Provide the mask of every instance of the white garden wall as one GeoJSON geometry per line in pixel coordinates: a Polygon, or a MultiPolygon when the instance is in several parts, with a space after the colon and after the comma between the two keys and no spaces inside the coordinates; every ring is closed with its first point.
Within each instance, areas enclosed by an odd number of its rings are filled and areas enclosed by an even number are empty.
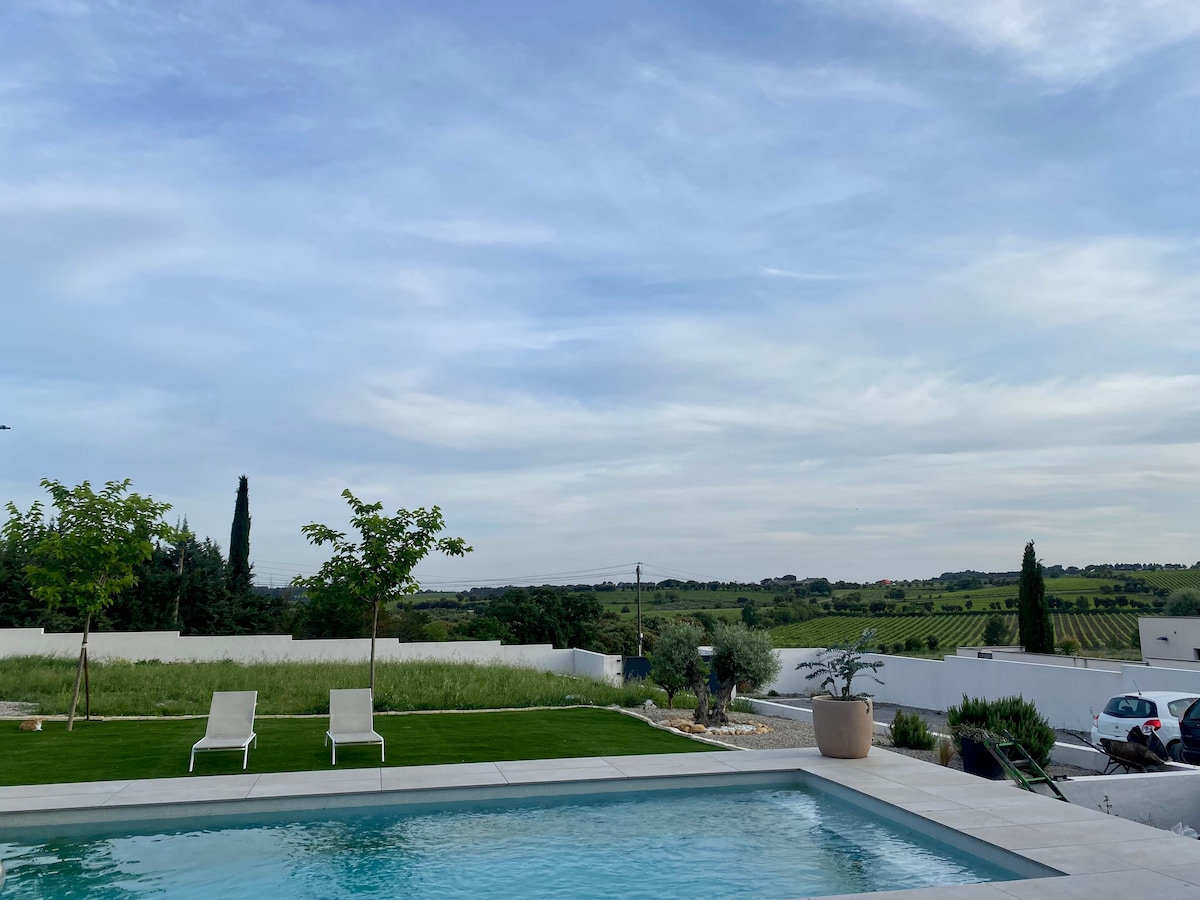
{"type": "MultiPolygon", "coordinates": [[[[960,702],[964,695],[994,699],[1018,694],[1035,703],[1052,727],[1090,732],[1093,712],[1098,712],[1109,697],[1129,691],[1172,690],[1200,693],[1200,671],[1133,664],[1121,665],[1118,672],[1107,668],[1076,668],[1009,658],[980,659],[976,656],[947,656],[940,660],[870,654],[865,659],[885,661],[878,675],[885,684],[879,685],[860,675],[853,687],[871,693],[878,701],[941,711],[960,702]]],[[[797,663],[814,659],[818,651],[810,648],[779,650],[783,667],[779,677],[768,687],[782,694],[813,693],[818,683],[806,680],[807,671],[795,669],[797,663]]]]}
{"type": "Polygon", "coordinates": [[[1180,823],[1200,832],[1200,772],[1135,774],[1076,778],[1057,784],[1071,803],[1103,811],[1122,818],[1165,829],[1180,823]]]}
{"type": "MultiPolygon", "coordinates": [[[[861,676],[855,687],[872,693],[881,702],[939,710],[960,702],[963,694],[991,699],[1018,694],[1033,701],[1055,728],[1089,731],[1092,716],[1111,695],[1132,691],[1173,690],[1200,693],[1200,670],[1153,665],[1121,664],[1118,671],[1111,668],[1076,668],[1005,653],[991,659],[956,654],[939,660],[871,654],[868,660],[884,660],[880,686],[861,676]]],[[[365,661],[369,655],[370,639],[296,640],[287,635],[214,637],[181,635],[177,632],[97,633],[89,637],[92,658],[155,659],[163,661],[365,661]]],[[[595,677],[617,685],[621,680],[621,657],[574,649],[558,650],[549,645],[505,645],[492,641],[407,643],[385,638],[377,643],[377,659],[388,661],[423,659],[523,665],[541,670],[595,677]]],[[[77,656],[81,636],[77,633],[45,633],[41,628],[0,629],[0,657],[19,655],[77,656]]],[[[784,668],[774,683],[765,687],[784,694],[812,693],[817,687],[796,664],[816,658],[816,648],[791,648],[778,651],[784,668]]]]}
{"type": "MultiPolygon", "coordinates": [[[[285,661],[309,662],[324,661],[366,662],[370,652],[370,639],[294,640],[290,635],[236,636],[182,636],[177,632],[100,632],[89,635],[89,654],[93,659],[118,658],[133,661],[155,659],[166,662],[235,660],[242,663],[285,661]]],[[[621,657],[570,649],[556,649],[549,645],[504,645],[496,641],[402,643],[394,639],[379,639],[375,648],[378,661],[438,660],[530,666],[539,670],[594,677],[619,686],[622,679],[621,657]]],[[[28,655],[78,656],[81,633],[47,633],[37,628],[0,629],[0,657],[28,655]]]]}

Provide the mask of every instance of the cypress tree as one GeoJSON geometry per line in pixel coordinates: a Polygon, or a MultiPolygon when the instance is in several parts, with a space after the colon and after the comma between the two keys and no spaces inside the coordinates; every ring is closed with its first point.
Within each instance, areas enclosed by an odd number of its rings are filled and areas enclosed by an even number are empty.
{"type": "Polygon", "coordinates": [[[1029,541],[1025,547],[1019,584],[1018,609],[1019,641],[1027,652],[1042,653],[1053,653],[1055,644],[1053,625],[1045,594],[1043,567],[1036,557],[1033,541],[1029,541]]]}
{"type": "Polygon", "coordinates": [[[227,573],[227,586],[231,595],[241,597],[249,593],[251,588],[251,570],[249,556],[249,538],[251,521],[248,504],[248,477],[243,475],[239,479],[239,485],[231,531],[227,573]]]}

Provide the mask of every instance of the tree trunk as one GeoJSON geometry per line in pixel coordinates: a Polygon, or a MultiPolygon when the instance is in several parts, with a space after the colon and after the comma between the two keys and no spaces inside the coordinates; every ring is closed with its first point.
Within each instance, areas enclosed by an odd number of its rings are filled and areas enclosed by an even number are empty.
{"type": "Polygon", "coordinates": [[[73,725],[83,676],[87,650],[88,634],[90,627],[91,612],[86,616],[76,677],[74,683],[66,730],[69,732],[73,730],[73,725]]]}
{"type": "Polygon", "coordinates": [[[709,696],[707,685],[700,685],[695,688],[697,702],[694,717],[694,722],[701,724],[707,724],[709,715],[709,696]]]}
{"type": "Polygon", "coordinates": [[[374,695],[375,673],[375,653],[378,622],[379,606],[379,600],[373,601],[373,623],[370,650],[370,687],[373,699],[374,695]]]}
{"type": "Polygon", "coordinates": [[[179,558],[177,566],[177,588],[173,604],[171,619],[172,627],[181,632],[182,632],[182,623],[180,617],[180,611],[181,597],[183,582],[184,558],[186,550],[186,543],[181,542],[179,546],[179,558]]]}
{"type": "Polygon", "coordinates": [[[727,710],[732,700],[732,695],[735,685],[732,681],[728,683],[721,682],[718,690],[711,703],[708,713],[708,719],[702,724],[711,725],[723,725],[728,724],[727,710]]]}
{"type": "Polygon", "coordinates": [[[689,679],[696,698],[696,708],[693,721],[699,724],[707,724],[710,716],[710,696],[707,670],[692,669],[689,673],[689,679]]]}

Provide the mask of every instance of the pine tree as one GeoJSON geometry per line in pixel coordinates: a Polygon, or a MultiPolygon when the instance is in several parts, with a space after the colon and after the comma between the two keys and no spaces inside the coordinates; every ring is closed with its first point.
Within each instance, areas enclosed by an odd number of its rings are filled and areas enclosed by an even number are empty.
{"type": "Polygon", "coordinates": [[[227,575],[227,586],[230,594],[235,598],[245,597],[251,590],[252,576],[249,555],[249,541],[251,520],[248,503],[248,478],[244,475],[239,477],[239,484],[230,540],[227,575]]]}
{"type": "Polygon", "coordinates": [[[1033,541],[1029,541],[1025,547],[1019,584],[1018,601],[1018,616],[1019,640],[1026,652],[1039,653],[1053,653],[1055,644],[1053,625],[1045,594],[1043,567],[1036,557],[1033,541]]]}

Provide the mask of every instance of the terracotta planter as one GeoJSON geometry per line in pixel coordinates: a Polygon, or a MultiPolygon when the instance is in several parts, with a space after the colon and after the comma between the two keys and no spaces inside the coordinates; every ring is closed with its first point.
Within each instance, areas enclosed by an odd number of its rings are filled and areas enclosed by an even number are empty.
{"type": "Polygon", "coordinates": [[[823,756],[845,759],[865,758],[868,754],[873,736],[873,704],[870,698],[851,700],[839,700],[826,695],[812,698],[813,721],[818,749],[823,756]]]}

